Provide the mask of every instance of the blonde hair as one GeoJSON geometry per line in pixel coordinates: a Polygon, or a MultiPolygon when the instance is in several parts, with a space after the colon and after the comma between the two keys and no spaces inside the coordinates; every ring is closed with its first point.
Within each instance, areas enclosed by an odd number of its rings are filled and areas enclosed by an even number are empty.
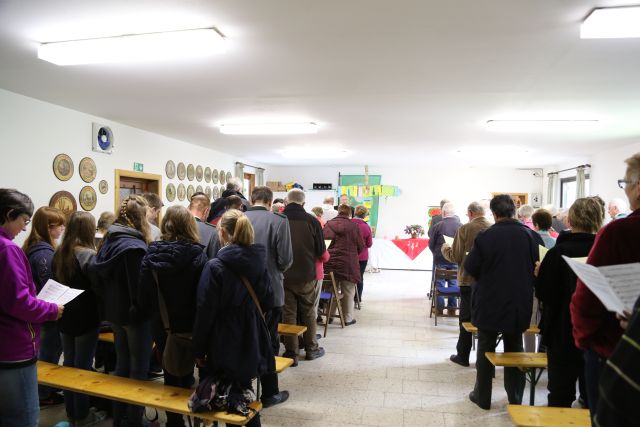
{"type": "Polygon", "coordinates": [[[32,246],[41,241],[47,243],[51,246],[55,246],[55,243],[51,237],[50,232],[50,227],[55,226],[65,225],[67,219],[63,211],[56,208],[48,207],[40,207],[33,216],[31,230],[23,246],[23,250],[27,253],[32,246]]]}
{"type": "Polygon", "coordinates": [[[627,165],[627,171],[628,177],[632,182],[636,182],[640,180],[640,153],[637,153],[624,161],[627,165]]]}
{"type": "Polygon", "coordinates": [[[568,214],[568,218],[571,228],[576,228],[582,231],[592,233],[596,233],[601,227],[603,219],[603,211],[599,202],[592,197],[578,198],[570,208],[568,214]]]}
{"type": "Polygon", "coordinates": [[[198,243],[199,241],[197,225],[195,219],[188,209],[183,206],[175,205],[167,209],[161,225],[161,239],[170,241],[181,240],[198,243]]]}
{"type": "Polygon", "coordinates": [[[244,213],[235,209],[231,209],[224,213],[219,223],[219,225],[226,233],[230,240],[228,243],[235,244],[242,246],[248,246],[254,243],[254,230],[250,221],[244,213]]]}
{"type": "Polygon", "coordinates": [[[145,241],[148,244],[151,240],[151,232],[149,224],[146,218],[146,212],[148,204],[144,197],[137,195],[130,195],[122,201],[119,213],[114,223],[117,224],[133,228],[142,233],[145,241]]]}
{"type": "Polygon", "coordinates": [[[363,205],[359,205],[355,208],[354,215],[357,217],[363,219],[367,216],[368,212],[368,209],[363,205]]]}
{"type": "Polygon", "coordinates": [[[323,215],[323,209],[320,207],[313,207],[311,210],[315,215],[319,217],[323,215]]]}

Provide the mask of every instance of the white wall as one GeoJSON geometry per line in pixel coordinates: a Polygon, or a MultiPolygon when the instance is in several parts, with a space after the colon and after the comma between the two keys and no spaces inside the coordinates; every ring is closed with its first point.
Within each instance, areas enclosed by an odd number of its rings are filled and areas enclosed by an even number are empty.
{"type": "Polygon", "coordinates": [[[640,152],[640,143],[636,143],[619,148],[604,150],[592,157],[590,162],[592,166],[591,175],[591,193],[599,195],[606,201],[616,197],[626,200],[624,190],[620,189],[617,184],[617,180],[623,178],[626,171],[626,165],[623,161],[635,154],[640,152]]]}
{"type": "MultiPolygon", "coordinates": [[[[78,199],[81,188],[90,184],[95,189],[98,197],[97,206],[92,212],[97,218],[102,211],[114,211],[114,169],[133,170],[133,162],[144,163],[144,172],[162,175],[162,186],[163,200],[166,206],[170,205],[165,196],[165,186],[170,182],[179,183],[177,177],[171,180],[166,177],[164,170],[167,161],[182,162],[234,172],[235,157],[212,150],[75,111],[6,91],[0,89],[0,151],[2,155],[2,166],[0,170],[0,187],[15,188],[29,195],[33,200],[36,207],[48,205],[51,195],[60,190],[70,191],[78,199]],[[115,149],[111,155],[93,152],[91,148],[92,132],[92,122],[109,125],[114,133],[115,149]],[[59,181],[53,173],[52,164],[54,157],[60,153],[66,153],[73,159],[75,170],[73,177],[68,181],[59,181]],[[78,173],[79,160],[88,156],[95,160],[97,167],[97,177],[92,183],[87,184],[82,181],[78,173]],[[98,184],[103,178],[109,183],[109,191],[104,196],[98,192],[98,184]]],[[[26,233],[21,233],[16,240],[19,245],[26,237],[26,233]]],[[[185,186],[189,183],[207,185],[203,182],[184,180],[185,186]]]]}
{"type": "MultiPolygon", "coordinates": [[[[404,237],[403,230],[406,225],[416,223],[426,225],[428,206],[437,206],[442,198],[447,198],[456,204],[461,221],[466,222],[466,207],[470,201],[491,197],[491,192],[542,192],[542,178],[534,177],[533,172],[506,168],[474,168],[448,169],[440,167],[426,166],[420,169],[409,169],[402,167],[369,167],[369,175],[382,175],[382,184],[400,186],[401,196],[397,197],[380,198],[380,205],[377,237],[385,238],[404,237]]],[[[303,185],[306,190],[312,188],[313,183],[332,183],[336,189],[339,173],[345,175],[364,174],[364,167],[306,167],[269,167],[266,179],[285,182],[294,181],[303,185]]]]}

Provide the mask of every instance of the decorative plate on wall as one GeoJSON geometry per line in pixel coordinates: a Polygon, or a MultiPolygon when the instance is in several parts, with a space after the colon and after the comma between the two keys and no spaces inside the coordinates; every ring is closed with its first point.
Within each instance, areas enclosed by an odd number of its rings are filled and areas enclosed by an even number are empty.
{"type": "Polygon", "coordinates": [[[183,201],[185,199],[186,195],[186,189],[184,185],[185,184],[180,183],[177,188],[177,197],[179,201],[183,201]]]}
{"type": "Polygon", "coordinates": [[[175,177],[176,173],[176,168],[175,163],[171,160],[170,160],[166,162],[165,171],[167,178],[172,179],[175,177]]]}
{"type": "Polygon", "coordinates": [[[79,197],[80,204],[83,209],[87,211],[91,211],[95,208],[97,201],[97,196],[95,190],[90,186],[86,186],[81,189],[79,197]]]}
{"type": "Polygon", "coordinates": [[[193,185],[189,185],[187,188],[187,200],[190,201],[191,201],[191,197],[192,197],[195,191],[194,187],[193,185]]]}
{"type": "Polygon", "coordinates": [[[176,189],[173,183],[169,183],[166,187],[165,193],[166,197],[169,202],[173,202],[175,200],[176,196],[176,189]]]}
{"type": "Polygon", "coordinates": [[[106,194],[108,191],[108,184],[106,180],[101,180],[98,185],[100,193],[102,194],[106,194]]]}
{"type": "Polygon", "coordinates": [[[200,185],[199,184],[196,188],[196,192],[202,193],[203,191],[203,187],[200,185]]]}
{"type": "Polygon", "coordinates": [[[204,192],[207,196],[207,197],[211,198],[212,194],[212,192],[211,187],[207,186],[206,188],[205,186],[204,192]]]}
{"type": "Polygon", "coordinates": [[[215,186],[214,185],[212,192],[212,196],[214,200],[218,198],[219,198],[220,194],[219,191],[219,187],[215,186]]]}
{"type": "Polygon", "coordinates": [[[59,154],[54,158],[53,165],[53,170],[55,175],[59,180],[63,181],[67,181],[72,177],[74,170],[74,165],[72,159],[68,155],[64,154],[59,154]]]}
{"type": "Polygon", "coordinates": [[[225,184],[225,172],[222,170],[220,170],[219,173],[219,180],[220,184],[225,184]]]}
{"type": "Polygon", "coordinates": [[[210,167],[206,167],[204,171],[204,178],[206,183],[210,183],[211,181],[211,169],[210,167]]]}
{"type": "Polygon", "coordinates": [[[51,198],[49,202],[49,206],[62,210],[65,214],[69,215],[77,210],[77,204],[74,196],[70,192],[66,191],[57,191],[51,198]]]}
{"type": "Polygon", "coordinates": [[[231,172],[227,172],[226,175],[226,179],[227,183],[231,180],[233,176],[232,176],[231,172]]]}
{"type": "Polygon", "coordinates": [[[184,164],[185,163],[179,162],[177,166],[177,175],[179,180],[184,180],[186,176],[186,168],[184,164]]]}
{"type": "Polygon", "coordinates": [[[223,194],[226,189],[226,186],[220,186],[220,190],[219,191],[220,197],[223,197],[223,194]]]}
{"type": "Polygon", "coordinates": [[[198,182],[202,181],[203,177],[203,170],[202,166],[198,165],[195,172],[196,179],[198,182]]]}
{"type": "Polygon", "coordinates": [[[211,178],[213,184],[218,184],[219,180],[219,173],[217,169],[213,169],[211,178]]]}
{"type": "Polygon", "coordinates": [[[97,169],[94,160],[89,157],[86,157],[80,160],[79,167],[79,173],[81,178],[84,182],[89,183],[93,181],[96,177],[97,173],[97,169]]]}
{"type": "Polygon", "coordinates": [[[190,181],[194,181],[195,169],[193,165],[194,164],[189,164],[187,167],[187,179],[190,181]]]}

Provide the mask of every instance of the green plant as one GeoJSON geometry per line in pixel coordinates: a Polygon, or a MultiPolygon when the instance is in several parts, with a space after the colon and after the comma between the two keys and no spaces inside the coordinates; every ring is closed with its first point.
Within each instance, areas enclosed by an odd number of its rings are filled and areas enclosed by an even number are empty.
{"type": "Polygon", "coordinates": [[[414,225],[410,225],[406,226],[404,230],[405,234],[412,235],[421,236],[425,234],[424,228],[421,225],[417,224],[412,224],[414,225]]]}

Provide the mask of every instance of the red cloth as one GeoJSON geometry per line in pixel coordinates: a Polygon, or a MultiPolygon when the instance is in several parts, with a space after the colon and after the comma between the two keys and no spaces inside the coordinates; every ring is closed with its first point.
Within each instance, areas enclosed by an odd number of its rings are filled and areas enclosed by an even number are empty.
{"type": "MultiPolygon", "coordinates": [[[[576,346],[582,349],[591,349],[604,358],[609,358],[621,336],[623,332],[614,313],[609,312],[592,292],[578,279],[576,289],[572,298],[570,308],[573,327],[573,334],[576,346]]],[[[598,233],[586,263],[596,266],[614,265],[627,263],[640,262],[640,208],[625,218],[616,220],[610,223],[598,233]]]]}
{"type": "Polygon", "coordinates": [[[395,239],[391,241],[412,260],[419,256],[422,251],[428,247],[429,239],[425,239],[417,238],[415,239],[412,238],[408,239],[395,239]]]}

